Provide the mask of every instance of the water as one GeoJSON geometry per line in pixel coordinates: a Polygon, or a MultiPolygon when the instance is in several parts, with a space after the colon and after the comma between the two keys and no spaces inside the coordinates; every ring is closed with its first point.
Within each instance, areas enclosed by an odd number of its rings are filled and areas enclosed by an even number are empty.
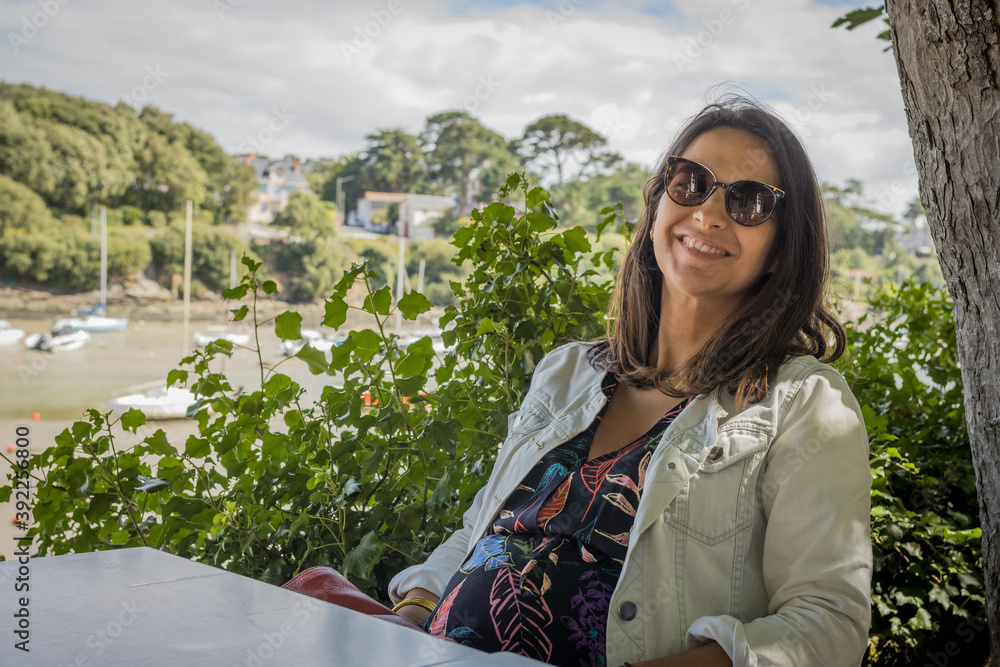
{"type": "MultiPolygon", "coordinates": [[[[18,428],[29,430],[30,452],[39,453],[54,443],[54,438],[91,408],[106,410],[108,401],[113,397],[138,392],[157,383],[164,383],[169,371],[177,367],[182,357],[182,324],[177,322],[133,320],[125,331],[92,334],[92,342],[75,352],[50,353],[26,349],[22,344],[0,347],[0,453],[12,458],[18,428]]],[[[224,372],[235,389],[255,390],[261,384],[258,356],[250,350],[236,349],[231,359],[222,358],[213,364],[213,369],[224,372]]],[[[170,442],[181,443],[198,428],[193,420],[148,421],[135,435],[115,429],[116,441],[124,448],[163,428],[170,442]]],[[[335,381],[334,377],[312,375],[302,361],[292,358],[281,364],[277,369],[299,382],[306,390],[306,404],[319,398],[324,386],[335,381]]],[[[15,510],[13,502],[0,505],[0,555],[10,559],[14,554],[16,532],[13,522],[15,510]]],[[[286,359],[279,352],[279,339],[274,335],[273,326],[265,325],[259,331],[263,362],[268,366],[286,359]]],[[[49,330],[51,319],[41,320],[11,320],[11,324],[29,334],[49,330]]],[[[10,465],[0,457],[0,485],[6,485],[10,465]]],[[[205,328],[205,323],[192,323],[191,334],[205,328]]],[[[242,332],[253,333],[249,326],[242,332]]]]}
{"type": "MultiPolygon", "coordinates": [[[[132,321],[124,332],[92,333],[93,341],[77,351],[52,353],[26,349],[22,344],[0,347],[0,420],[30,420],[36,413],[45,421],[75,421],[88,408],[105,409],[111,398],[164,382],[170,370],[178,367],[182,356],[182,325],[178,322],[148,321],[132,321]]],[[[244,387],[249,390],[260,386],[258,356],[249,350],[236,349],[232,358],[221,361],[213,369],[225,372],[234,388],[244,387]]],[[[303,362],[292,358],[281,365],[279,370],[302,384],[310,397],[317,397],[332,377],[311,375],[303,362]]],[[[273,327],[265,326],[259,331],[263,362],[270,365],[282,360],[273,327]]],[[[29,333],[46,330],[51,321],[12,320],[10,324],[29,333]]],[[[191,324],[192,334],[205,327],[191,324]]],[[[244,332],[253,333],[248,327],[244,332]]]]}

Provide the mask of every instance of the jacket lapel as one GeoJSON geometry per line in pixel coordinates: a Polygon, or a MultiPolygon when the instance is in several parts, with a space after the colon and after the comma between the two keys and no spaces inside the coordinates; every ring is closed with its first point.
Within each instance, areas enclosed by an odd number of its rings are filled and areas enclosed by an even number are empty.
{"type": "Polygon", "coordinates": [[[659,518],[697,472],[708,450],[715,445],[718,437],[718,422],[729,414],[717,401],[717,390],[707,396],[698,398],[691,402],[665,431],[649,464],[642,496],[631,533],[630,545],[635,545],[640,535],[659,518]]]}

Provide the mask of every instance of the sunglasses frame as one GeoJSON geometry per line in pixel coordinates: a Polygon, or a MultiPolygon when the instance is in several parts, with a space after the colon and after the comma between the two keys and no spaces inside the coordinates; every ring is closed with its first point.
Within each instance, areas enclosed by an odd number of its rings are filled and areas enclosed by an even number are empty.
{"type": "Polygon", "coordinates": [[[664,174],[664,181],[665,193],[671,200],[679,205],[689,207],[699,206],[709,199],[718,187],[723,187],[725,205],[727,213],[735,223],[748,227],[754,227],[764,223],[772,216],[779,203],[785,196],[785,192],[778,188],[761,182],[749,180],[742,180],[727,184],[719,181],[708,167],[697,162],[680,156],[670,155],[667,159],[667,168],[664,174]],[[759,222],[753,223],[740,222],[733,214],[730,209],[730,192],[733,187],[743,183],[750,183],[761,186],[770,191],[775,197],[775,203],[771,210],[765,218],[759,222]],[[688,163],[704,169],[713,179],[713,186],[708,190],[703,199],[695,203],[689,204],[677,201],[670,193],[669,183],[675,166],[680,163],[688,163]]]}

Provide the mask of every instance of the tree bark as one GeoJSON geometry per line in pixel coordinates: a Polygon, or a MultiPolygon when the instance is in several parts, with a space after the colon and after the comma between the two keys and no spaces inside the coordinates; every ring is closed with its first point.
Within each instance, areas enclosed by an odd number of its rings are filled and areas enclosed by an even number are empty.
{"type": "Polygon", "coordinates": [[[965,391],[964,398],[978,491],[983,542],[984,577],[993,661],[1000,660],[1000,219],[1000,45],[997,0],[886,0],[892,39],[919,178],[921,195],[943,273],[954,302],[958,349],[965,391]]]}

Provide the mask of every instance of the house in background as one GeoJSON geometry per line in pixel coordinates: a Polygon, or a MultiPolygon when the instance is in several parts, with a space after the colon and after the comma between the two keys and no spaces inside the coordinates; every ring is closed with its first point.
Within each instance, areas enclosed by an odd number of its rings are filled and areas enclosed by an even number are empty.
{"type": "Polygon", "coordinates": [[[387,211],[392,204],[398,204],[397,232],[402,237],[428,239],[434,238],[433,222],[439,218],[447,211],[455,210],[458,206],[458,197],[417,194],[388,193],[366,191],[363,198],[358,200],[356,212],[351,218],[351,222],[368,230],[387,233],[389,225],[384,222],[385,217],[378,212],[387,211]]]}
{"type": "Polygon", "coordinates": [[[296,190],[309,190],[309,183],[301,169],[300,160],[275,160],[259,157],[254,154],[235,157],[246,165],[255,167],[258,187],[255,195],[254,202],[248,209],[247,221],[251,223],[269,223],[273,221],[276,213],[284,209],[287,204],[290,193],[296,190]]]}
{"type": "Polygon", "coordinates": [[[896,237],[900,244],[908,253],[924,257],[931,256],[935,251],[933,239],[931,235],[927,219],[925,214],[919,214],[909,221],[909,224],[905,230],[896,237]]]}

